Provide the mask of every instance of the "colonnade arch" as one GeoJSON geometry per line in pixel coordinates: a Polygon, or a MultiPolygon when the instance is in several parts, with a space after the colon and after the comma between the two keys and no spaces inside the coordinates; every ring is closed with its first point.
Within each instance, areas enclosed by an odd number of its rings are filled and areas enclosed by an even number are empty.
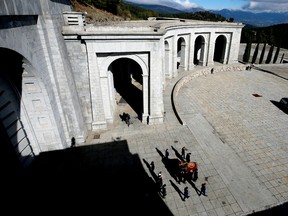
{"type": "Polygon", "coordinates": [[[193,61],[194,65],[203,65],[204,52],[205,44],[205,40],[203,36],[199,35],[196,39],[194,45],[194,56],[193,61]]]}
{"type": "Polygon", "coordinates": [[[220,35],[220,37],[219,35],[215,41],[215,46],[213,59],[215,62],[224,63],[225,63],[225,56],[227,40],[225,36],[224,35],[220,35]]]}
{"type": "Polygon", "coordinates": [[[179,66],[183,66],[184,68],[185,55],[185,51],[186,43],[184,38],[183,37],[179,37],[177,41],[177,68],[178,70],[179,66]]]}

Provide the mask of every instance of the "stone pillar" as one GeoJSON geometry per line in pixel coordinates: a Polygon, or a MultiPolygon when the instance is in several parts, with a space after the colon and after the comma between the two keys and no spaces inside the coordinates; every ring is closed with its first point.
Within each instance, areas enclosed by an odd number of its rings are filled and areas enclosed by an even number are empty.
{"type": "Polygon", "coordinates": [[[211,35],[210,33],[208,39],[208,44],[205,44],[205,46],[208,46],[207,49],[208,54],[204,56],[207,56],[206,66],[213,66],[214,64],[214,59],[213,61],[214,56],[215,42],[215,35],[212,31],[211,35]]]}
{"type": "Polygon", "coordinates": [[[230,44],[231,37],[229,38],[228,36],[227,38],[227,42],[225,46],[225,52],[223,58],[224,56],[223,63],[224,64],[228,64],[230,55],[230,44]]]}
{"type": "Polygon", "coordinates": [[[142,75],[143,83],[143,107],[142,118],[142,122],[145,123],[147,122],[148,124],[149,118],[148,120],[149,116],[149,86],[148,82],[149,76],[147,75],[142,75]]]}
{"type": "Polygon", "coordinates": [[[192,34],[190,34],[189,37],[188,55],[188,70],[192,70],[194,67],[194,57],[195,37],[192,36],[192,34]]]}
{"type": "Polygon", "coordinates": [[[177,77],[178,73],[177,68],[177,37],[174,35],[172,39],[172,77],[177,77]]]}
{"type": "Polygon", "coordinates": [[[88,68],[89,72],[90,88],[90,93],[92,108],[92,130],[96,130],[106,129],[107,127],[106,121],[105,118],[104,107],[102,97],[102,92],[100,79],[100,75],[99,68],[97,62],[97,57],[92,43],[86,42],[87,51],[88,59],[88,68]]]}
{"type": "Polygon", "coordinates": [[[179,68],[182,68],[183,70],[187,70],[186,59],[187,58],[186,51],[186,43],[182,44],[184,43],[181,43],[181,50],[180,59],[180,63],[179,68]]]}

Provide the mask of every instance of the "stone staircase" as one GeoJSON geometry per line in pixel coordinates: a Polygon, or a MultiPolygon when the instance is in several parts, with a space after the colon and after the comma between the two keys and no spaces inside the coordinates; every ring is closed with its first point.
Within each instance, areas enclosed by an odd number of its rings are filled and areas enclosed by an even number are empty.
{"type": "Polygon", "coordinates": [[[30,143],[24,128],[24,126],[20,118],[20,114],[21,110],[20,107],[20,103],[14,92],[9,85],[0,79],[0,123],[2,124],[2,128],[4,128],[4,133],[7,133],[8,141],[14,150],[16,156],[20,161],[23,167],[28,167],[32,161],[34,157],[33,151],[31,147],[30,148],[30,143]]]}

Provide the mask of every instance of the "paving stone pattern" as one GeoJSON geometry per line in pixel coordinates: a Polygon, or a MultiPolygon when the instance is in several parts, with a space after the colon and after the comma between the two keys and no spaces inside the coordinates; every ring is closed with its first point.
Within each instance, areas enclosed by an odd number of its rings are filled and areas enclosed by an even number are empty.
{"type": "MultiPolygon", "coordinates": [[[[125,107],[125,111],[130,112],[133,124],[128,127],[121,121],[116,122],[111,129],[101,134],[99,139],[90,141],[94,143],[101,143],[119,139],[127,140],[130,152],[149,162],[155,161],[155,173],[162,172],[164,182],[167,186],[167,195],[164,201],[174,216],[191,215],[195,216],[202,215],[245,215],[287,202],[288,195],[288,116],[270,101],[279,101],[283,97],[287,97],[288,91],[288,81],[283,76],[283,69],[281,77],[258,70],[253,69],[249,71],[240,71],[220,72],[198,77],[190,81],[181,88],[176,99],[181,117],[185,119],[186,125],[179,124],[171,106],[171,90],[179,77],[168,81],[164,94],[165,108],[165,122],[161,125],[146,125],[139,122],[132,110],[125,107]],[[186,146],[191,155],[191,161],[196,161],[199,166],[199,177],[194,186],[200,190],[201,184],[205,182],[208,196],[198,195],[192,184],[186,183],[179,184],[169,175],[156,148],[163,152],[168,148],[171,158],[177,157],[172,147],[180,153],[182,146],[186,146]],[[183,191],[185,186],[189,187],[190,196],[185,202],[171,183],[176,183],[179,190],[183,191]],[[257,93],[259,97],[252,96],[257,93]]],[[[148,175],[151,175],[143,160],[142,164],[148,175]]],[[[194,71],[182,73],[186,75],[194,71]]]]}

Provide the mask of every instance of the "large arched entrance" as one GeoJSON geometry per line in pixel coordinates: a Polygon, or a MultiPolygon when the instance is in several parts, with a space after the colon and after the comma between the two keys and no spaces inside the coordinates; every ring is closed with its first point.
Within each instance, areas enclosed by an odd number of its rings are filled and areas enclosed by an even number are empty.
{"type": "Polygon", "coordinates": [[[116,100],[120,105],[124,103],[130,106],[134,111],[136,113],[139,120],[142,121],[143,107],[143,74],[142,70],[140,66],[137,62],[132,59],[128,58],[120,58],[113,61],[110,65],[108,69],[113,75],[114,88],[116,92],[116,100]]]}
{"type": "Polygon", "coordinates": [[[193,61],[194,65],[203,65],[204,52],[205,40],[203,36],[198,36],[195,41],[194,50],[194,59],[193,61]]]}
{"type": "Polygon", "coordinates": [[[0,58],[1,62],[0,73],[0,144],[0,166],[4,176],[18,175],[34,156],[33,150],[32,150],[29,139],[26,133],[25,127],[21,119],[21,104],[20,100],[22,96],[22,76],[23,70],[22,65],[23,61],[23,57],[19,54],[9,49],[4,48],[0,48],[0,58]],[[12,60],[13,64],[10,64],[12,60]]]}
{"type": "Polygon", "coordinates": [[[221,35],[219,36],[218,36],[215,43],[215,47],[213,60],[216,62],[222,63],[223,65],[224,61],[226,48],[226,45],[227,41],[225,36],[221,35]]]}
{"type": "MultiPolygon", "coordinates": [[[[0,48],[0,57],[1,61],[0,74],[0,120],[1,138],[6,141],[0,143],[3,154],[8,153],[13,160],[19,162],[20,167],[28,167],[39,152],[45,151],[50,148],[55,149],[62,147],[59,133],[55,119],[48,93],[42,80],[37,74],[36,70],[28,60],[20,54],[10,49],[4,48],[0,48]],[[12,59],[13,64],[10,63],[12,59]]],[[[13,167],[8,169],[13,171],[13,167]]],[[[0,163],[3,164],[7,165],[7,163],[0,163]]]]}

